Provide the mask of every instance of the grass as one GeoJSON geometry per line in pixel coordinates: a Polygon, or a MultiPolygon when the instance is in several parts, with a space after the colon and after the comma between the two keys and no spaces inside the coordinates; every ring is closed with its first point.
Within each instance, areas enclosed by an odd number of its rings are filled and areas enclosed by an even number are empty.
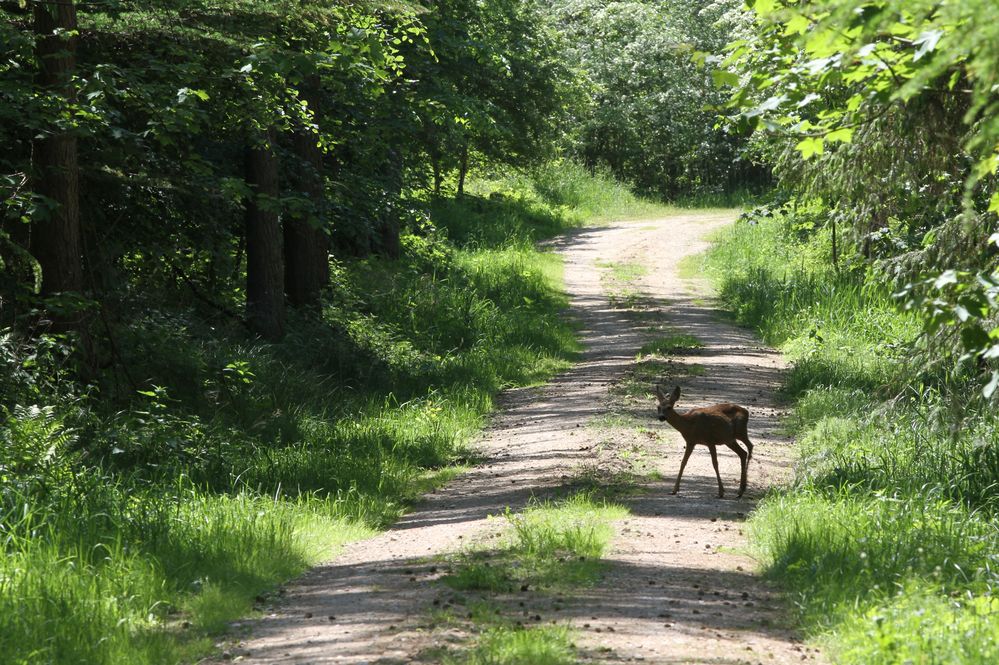
{"type": "Polygon", "coordinates": [[[674,207],[638,197],[629,188],[603,172],[591,172],[576,163],[560,161],[537,167],[533,171],[499,175],[482,174],[467,190],[474,195],[465,200],[441,199],[435,203],[433,218],[447,228],[449,236],[460,244],[498,244],[518,239],[537,240],[548,238],[574,227],[612,221],[661,217],[676,211],[674,207]],[[481,224],[468,214],[470,204],[475,213],[488,213],[490,219],[498,220],[498,224],[481,224]]]}
{"type": "Polygon", "coordinates": [[[999,615],[995,597],[999,583],[995,555],[999,548],[996,488],[999,482],[999,417],[967,401],[959,385],[943,381],[915,362],[912,343],[920,329],[915,315],[897,309],[877,272],[835,271],[827,266],[828,239],[822,231],[802,234],[794,219],[779,217],[740,223],[723,235],[705,260],[718,282],[722,299],[740,323],[754,327],[771,343],[779,344],[794,362],[783,389],[795,407],[785,426],[799,438],[796,486],[767,496],[749,522],[754,545],[770,576],[790,592],[805,630],[825,646],[834,661],[843,664],[991,663],[999,656],[999,615]]]}
{"type": "MultiPolygon", "coordinates": [[[[575,587],[594,585],[598,580],[604,565],[600,561],[614,534],[613,522],[628,515],[624,507],[596,499],[594,492],[580,492],[555,502],[534,502],[520,513],[507,512],[504,517],[506,525],[498,543],[491,547],[479,546],[452,558],[450,572],[442,580],[447,586],[460,592],[481,594],[478,600],[459,599],[467,608],[468,628],[477,634],[473,644],[463,652],[445,654],[444,664],[559,665],[578,662],[573,633],[568,627],[559,625],[525,625],[525,621],[541,621],[539,613],[526,619],[523,600],[524,594],[555,594],[558,599],[575,587]]],[[[438,613],[434,623],[448,625],[460,623],[452,612],[438,613]]]]}
{"type": "Polygon", "coordinates": [[[704,347],[704,343],[692,334],[675,332],[644,343],[638,353],[638,358],[649,356],[668,356],[681,354],[704,347]]]}
{"type": "Polygon", "coordinates": [[[635,286],[635,282],[648,273],[648,269],[641,264],[624,262],[596,261],[595,266],[603,270],[601,279],[610,304],[616,308],[630,310],[636,315],[648,305],[648,298],[644,297],[635,286]]]}
{"type": "Polygon", "coordinates": [[[578,662],[572,640],[572,632],[566,627],[542,627],[532,628],[497,626],[489,629],[481,636],[473,649],[458,656],[449,656],[444,659],[445,665],[571,665],[578,662]]]}
{"type": "Polygon", "coordinates": [[[512,592],[519,588],[554,589],[594,584],[599,577],[603,565],[599,561],[614,534],[613,521],[624,517],[628,514],[624,507],[595,500],[590,494],[580,493],[557,503],[544,502],[532,504],[520,514],[507,513],[508,533],[497,549],[472,551],[461,557],[445,580],[448,585],[458,590],[480,590],[496,592],[512,592]]]}
{"type": "MultiPolygon", "coordinates": [[[[705,375],[707,370],[703,365],[682,360],[680,357],[704,347],[703,343],[694,335],[672,331],[667,332],[644,344],[636,355],[636,362],[631,365],[622,380],[611,387],[611,393],[637,401],[651,400],[655,384],[678,383],[685,377],[705,375]]],[[[663,332],[660,327],[657,332],[663,332]]]]}
{"type": "Polygon", "coordinates": [[[595,262],[596,267],[601,268],[606,270],[607,279],[616,282],[628,283],[636,281],[648,273],[648,269],[644,266],[637,263],[603,261],[595,262]]]}
{"type": "Polygon", "coordinates": [[[174,488],[177,495],[133,494],[127,505],[122,505],[115,486],[87,486],[86,497],[61,497],[62,505],[50,506],[51,516],[37,511],[19,515],[22,523],[7,532],[3,593],[0,598],[0,645],[10,662],[171,662],[192,657],[212,647],[207,636],[225,629],[227,622],[246,611],[257,593],[296,574],[306,566],[327,556],[337,544],[367,535],[371,531],[355,521],[334,517],[337,511],[320,500],[276,501],[244,492],[231,495],[206,495],[187,483],[174,488]],[[41,532],[26,531],[30,520],[41,532]]]}
{"type": "MultiPolygon", "coordinates": [[[[255,598],[335,552],[339,544],[362,537],[396,518],[419,492],[456,474],[469,457],[466,445],[502,388],[540,382],[571,363],[578,347],[572,330],[559,316],[568,303],[560,288],[560,261],[533,244],[594,214],[649,209],[619,188],[608,192],[605,181],[583,182],[575,170],[561,179],[551,172],[542,185],[523,178],[502,193],[431,203],[431,227],[403,236],[402,258],[334,261],[331,287],[320,320],[291,319],[286,341],[269,345],[246,339],[237,326],[206,317],[168,293],[136,293],[117,333],[116,363],[129,368],[129,376],[103,374],[91,388],[76,385],[66,369],[66,352],[56,337],[28,346],[10,336],[0,337],[5,367],[0,402],[6,410],[0,433],[0,649],[10,663],[174,663],[206,655],[230,621],[252,611],[255,598]]],[[[497,636],[497,653],[509,650],[497,636]]]]}

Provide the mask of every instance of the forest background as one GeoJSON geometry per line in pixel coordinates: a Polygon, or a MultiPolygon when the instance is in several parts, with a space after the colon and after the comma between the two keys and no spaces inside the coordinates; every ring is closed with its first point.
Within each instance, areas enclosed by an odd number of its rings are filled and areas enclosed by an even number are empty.
{"type": "Polygon", "coordinates": [[[578,223],[660,212],[648,199],[696,204],[762,198],[704,261],[730,310],[796,359],[786,387],[805,462],[798,486],[764,501],[753,521],[761,556],[798,601],[804,626],[828,638],[844,662],[902,662],[913,654],[962,653],[968,662],[991,662],[999,643],[994,601],[999,425],[993,411],[999,377],[996,172],[999,165],[999,12],[990,0],[955,3],[882,1],[500,0],[426,2],[24,0],[0,2],[0,330],[0,530],[6,555],[0,567],[0,652],[11,662],[177,662],[210,651],[213,637],[260,593],[321,558],[332,546],[385,524],[423,489],[460,471],[469,441],[501,388],[541,381],[573,360],[573,329],[562,319],[557,260],[535,243],[578,223]]]}

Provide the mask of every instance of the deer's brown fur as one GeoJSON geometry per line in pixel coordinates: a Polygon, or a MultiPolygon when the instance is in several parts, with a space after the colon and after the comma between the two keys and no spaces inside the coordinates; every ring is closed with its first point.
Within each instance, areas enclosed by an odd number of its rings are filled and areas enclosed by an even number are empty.
{"type": "Polygon", "coordinates": [[[654,390],[658,401],[658,416],[660,421],[666,421],[682,435],[686,446],[672,494],[677,494],[684,469],[695,445],[702,444],[708,446],[718,483],[718,497],[724,497],[724,491],[718,467],[716,447],[724,444],[739,456],[741,464],[741,477],[738,497],[742,496],[746,488],[748,464],[752,456],[753,445],[749,439],[747,431],[749,412],[743,407],[730,403],[718,404],[706,407],[691,409],[684,413],[678,412],[673,408],[680,396],[680,388],[676,386],[669,396],[663,393],[661,386],[657,385],[654,390]],[[746,444],[746,450],[738,445],[737,440],[746,444]]]}

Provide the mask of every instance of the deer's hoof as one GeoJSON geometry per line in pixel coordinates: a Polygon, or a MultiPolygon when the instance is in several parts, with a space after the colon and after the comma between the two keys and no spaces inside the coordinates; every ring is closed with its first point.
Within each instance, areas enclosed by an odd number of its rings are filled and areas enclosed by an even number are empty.
{"type": "Polygon", "coordinates": [[[724,492],[720,491],[718,494],[718,498],[724,498],[724,492]]]}
{"type": "Polygon", "coordinates": [[[674,495],[674,496],[678,494],[678,490],[674,490],[670,492],[670,495],[674,495]]]}

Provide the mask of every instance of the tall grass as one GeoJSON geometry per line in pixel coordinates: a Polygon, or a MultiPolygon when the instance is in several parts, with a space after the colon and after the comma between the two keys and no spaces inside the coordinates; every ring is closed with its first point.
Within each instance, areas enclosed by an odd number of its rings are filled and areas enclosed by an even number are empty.
{"type": "Polygon", "coordinates": [[[999,416],[973,407],[949,384],[926,372],[914,359],[913,342],[918,333],[918,320],[895,307],[884,278],[875,273],[828,266],[828,238],[821,233],[800,233],[793,218],[779,217],[741,222],[720,237],[706,260],[727,306],[739,322],[756,327],[767,340],[781,346],[793,361],[784,390],[795,406],[787,425],[800,438],[796,485],[765,498],[750,520],[754,542],[771,575],[791,592],[807,631],[826,643],[836,663],[987,663],[996,661],[999,618],[994,598],[999,582],[996,489],[999,485],[999,416]]]}
{"type": "Polygon", "coordinates": [[[117,334],[116,357],[139,389],[123,403],[102,398],[100,392],[122,392],[120,376],[86,389],[66,378],[60,341],[29,346],[9,336],[0,337],[0,358],[20,379],[3,383],[0,405],[7,408],[0,436],[0,661],[14,663],[174,663],[192,660],[212,649],[212,637],[251,608],[255,597],[335,552],[336,547],[394,519],[420,490],[455,473],[468,455],[465,447],[501,388],[540,382],[570,363],[577,349],[574,334],[558,315],[566,306],[557,257],[535,248],[534,242],[578,222],[603,203],[580,199],[573,205],[546,199],[533,187],[528,191],[434,203],[430,226],[403,236],[403,258],[336,262],[321,319],[293,319],[286,341],[270,345],[245,339],[238,328],[165,303],[146,302],[117,334]]]}

